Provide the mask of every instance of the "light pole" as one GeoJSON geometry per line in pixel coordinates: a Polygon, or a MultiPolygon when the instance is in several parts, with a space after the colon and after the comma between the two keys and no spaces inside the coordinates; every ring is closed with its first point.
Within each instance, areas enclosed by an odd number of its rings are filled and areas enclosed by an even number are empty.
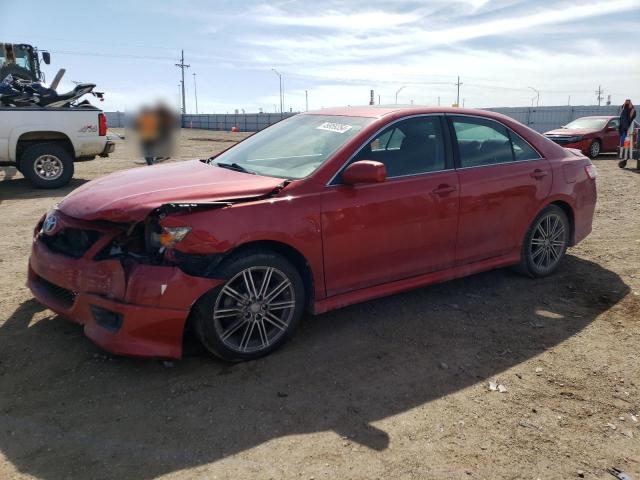
{"type": "Polygon", "coordinates": [[[284,102],[283,95],[283,85],[282,74],[275,69],[275,68],[270,69],[279,77],[279,90],[280,104],[280,108],[281,118],[283,115],[284,102]]]}
{"type": "Polygon", "coordinates": [[[198,108],[197,91],[196,78],[196,74],[195,72],[193,73],[194,85],[195,104],[196,110],[196,114],[198,114],[198,108]]]}
{"type": "Polygon", "coordinates": [[[532,87],[527,87],[536,93],[536,96],[532,98],[532,107],[533,105],[533,101],[536,100],[536,107],[540,105],[539,104],[540,92],[536,89],[532,87]]]}
{"type": "Polygon", "coordinates": [[[401,91],[407,86],[403,85],[396,91],[395,96],[395,103],[397,106],[398,102],[398,96],[401,91]]]}

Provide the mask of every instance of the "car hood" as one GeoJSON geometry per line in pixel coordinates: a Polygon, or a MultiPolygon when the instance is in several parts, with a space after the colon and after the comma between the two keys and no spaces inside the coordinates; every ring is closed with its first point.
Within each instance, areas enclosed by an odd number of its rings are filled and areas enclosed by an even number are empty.
{"type": "Polygon", "coordinates": [[[127,222],[143,220],[152,210],[167,203],[217,201],[230,200],[263,195],[275,190],[284,180],[280,178],[268,177],[235,171],[194,160],[164,165],[138,168],[117,172],[87,183],[70,194],[57,206],[63,213],[75,218],[86,220],[102,220],[116,222],[127,222]]]}
{"type": "Polygon", "coordinates": [[[584,129],[574,129],[560,128],[562,129],[557,129],[546,132],[545,131],[545,135],[558,136],[573,136],[590,134],[595,132],[598,130],[584,129]]]}

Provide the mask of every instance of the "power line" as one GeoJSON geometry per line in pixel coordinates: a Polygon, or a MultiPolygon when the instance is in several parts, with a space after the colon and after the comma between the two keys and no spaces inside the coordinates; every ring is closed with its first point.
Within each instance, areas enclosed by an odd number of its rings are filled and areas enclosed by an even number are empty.
{"type": "Polygon", "coordinates": [[[66,55],[92,56],[97,57],[122,58],[128,59],[169,60],[173,60],[173,57],[160,57],[143,55],[127,54],[117,54],[94,52],[69,51],[59,50],[49,50],[49,52],[57,54],[66,55]]]}

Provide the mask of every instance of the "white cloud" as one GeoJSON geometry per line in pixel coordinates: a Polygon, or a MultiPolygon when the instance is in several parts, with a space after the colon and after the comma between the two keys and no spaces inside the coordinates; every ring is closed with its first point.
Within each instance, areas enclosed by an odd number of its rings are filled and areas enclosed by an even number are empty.
{"type": "Polygon", "coordinates": [[[261,21],[277,25],[284,25],[302,27],[316,27],[345,30],[372,30],[399,26],[417,21],[421,16],[417,11],[405,14],[401,13],[391,13],[378,10],[358,13],[352,13],[328,12],[320,15],[306,16],[295,16],[287,15],[282,12],[274,15],[269,15],[262,18],[261,21]]]}

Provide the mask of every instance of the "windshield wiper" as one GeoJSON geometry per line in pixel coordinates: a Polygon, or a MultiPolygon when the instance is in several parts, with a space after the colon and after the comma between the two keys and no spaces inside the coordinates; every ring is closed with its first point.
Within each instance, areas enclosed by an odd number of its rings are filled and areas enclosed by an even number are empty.
{"type": "Polygon", "coordinates": [[[237,163],[230,163],[216,162],[216,165],[222,168],[226,168],[232,170],[239,171],[244,173],[255,174],[255,172],[248,170],[242,166],[237,163]]]}

